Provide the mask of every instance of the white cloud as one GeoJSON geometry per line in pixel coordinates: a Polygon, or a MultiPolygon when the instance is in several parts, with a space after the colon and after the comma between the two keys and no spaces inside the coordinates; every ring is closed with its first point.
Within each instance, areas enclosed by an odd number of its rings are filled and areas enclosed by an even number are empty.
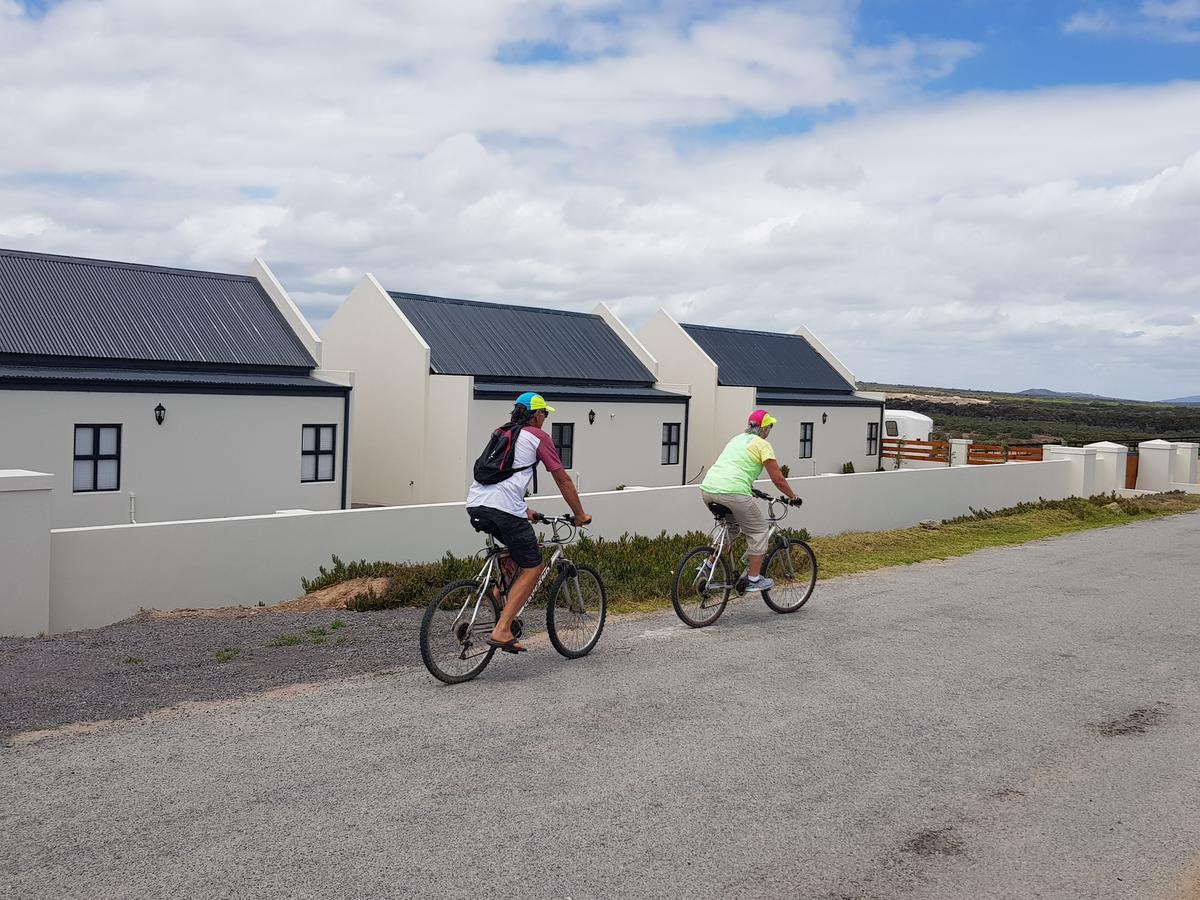
{"type": "Polygon", "coordinates": [[[827,1],[748,4],[663,2],[651,17],[633,3],[536,0],[316,4],[67,0],[36,22],[0,0],[0,120],[9,125],[0,152],[0,245],[240,271],[256,253],[265,257],[319,327],[365,270],[395,289],[586,309],[602,298],[635,325],[661,304],[691,320],[766,329],[809,324],[864,378],[1016,388],[1042,385],[1148,397],[1198,392],[1200,253],[1191,239],[1200,206],[1200,84],[922,99],[920,88],[977,48],[961,43],[898,38],[881,47],[855,43],[854,3],[827,1]],[[708,140],[709,129],[734,121],[826,115],[851,114],[803,133],[751,140],[708,140]],[[533,58],[527,66],[497,63],[502,47],[533,58]]]}
{"type": "Polygon", "coordinates": [[[1137,9],[1107,8],[1079,11],[1067,19],[1063,26],[1064,34],[1122,35],[1173,43],[1200,43],[1200,0],[1144,0],[1137,9]]]}

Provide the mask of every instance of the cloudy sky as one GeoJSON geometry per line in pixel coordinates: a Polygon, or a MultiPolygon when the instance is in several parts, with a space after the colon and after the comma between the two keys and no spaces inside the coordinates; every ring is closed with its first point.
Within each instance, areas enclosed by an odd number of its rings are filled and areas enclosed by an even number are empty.
{"type": "Polygon", "coordinates": [[[790,2],[559,0],[169,0],[0,0],[0,246],[240,272],[256,254],[266,258],[318,328],[366,270],[392,289],[579,309],[604,299],[635,327],[662,305],[684,321],[766,329],[808,324],[864,380],[1015,390],[1038,386],[1155,400],[1200,392],[1200,0],[957,0],[794,0],[790,2]]]}

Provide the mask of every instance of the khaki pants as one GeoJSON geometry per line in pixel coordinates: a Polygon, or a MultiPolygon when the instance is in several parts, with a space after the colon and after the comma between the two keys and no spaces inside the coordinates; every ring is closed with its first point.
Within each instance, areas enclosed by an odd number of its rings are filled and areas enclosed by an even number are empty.
{"type": "Polygon", "coordinates": [[[736,494],[711,494],[702,491],[702,498],[705,503],[714,502],[728,507],[732,512],[734,518],[746,539],[749,556],[765,555],[768,544],[769,525],[760,508],[752,496],[736,494]]]}

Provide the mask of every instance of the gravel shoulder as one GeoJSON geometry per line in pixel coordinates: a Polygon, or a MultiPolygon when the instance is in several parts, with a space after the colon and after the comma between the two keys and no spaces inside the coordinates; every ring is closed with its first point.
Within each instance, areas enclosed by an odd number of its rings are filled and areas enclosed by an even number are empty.
{"type": "Polygon", "coordinates": [[[362,613],[333,610],[252,614],[243,618],[209,617],[160,619],[143,614],[103,628],[40,638],[0,638],[0,743],[18,733],[89,721],[133,718],[182,703],[220,701],[263,691],[421,665],[416,649],[421,611],[412,608],[362,613]]]}

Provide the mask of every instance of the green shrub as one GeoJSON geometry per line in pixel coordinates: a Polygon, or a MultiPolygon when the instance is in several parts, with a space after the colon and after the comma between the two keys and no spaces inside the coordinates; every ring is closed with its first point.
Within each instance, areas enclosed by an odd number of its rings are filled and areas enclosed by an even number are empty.
{"type": "MultiPolygon", "coordinates": [[[[686,550],[707,542],[707,533],[696,531],[681,535],[668,536],[665,531],[654,537],[625,534],[615,540],[594,539],[584,534],[567,552],[572,561],[591,566],[602,574],[610,603],[626,606],[668,597],[675,568],[686,550]]],[[[369,571],[375,577],[390,571],[388,585],[381,591],[368,589],[347,601],[346,609],[358,612],[407,606],[423,606],[436,591],[450,581],[473,578],[481,565],[475,557],[460,558],[448,552],[439,562],[427,564],[362,563],[346,566],[335,558],[333,570],[322,569],[322,575],[307,584],[324,580],[322,587],[338,582],[328,580],[337,572],[344,572],[346,580],[363,576],[355,573],[369,571]]],[[[810,537],[805,529],[787,529],[786,533],[794,538],[806,540],[810,537]]],[[[553,581],[553,572],[546,584],[553,581]]]]}
{"type": "Polygon", "coordinates": [[[843,464],[842,470],[842,474],[853,474],[855,470],[853,463],[854,462],[848,461],[843,464]]]}
{"type": "Polygon", "coordinates": [[[782,476],[786,479],[786,478],[790,477],[790,466],[787,464],[781,464],[780,468],[782,476]]]}

